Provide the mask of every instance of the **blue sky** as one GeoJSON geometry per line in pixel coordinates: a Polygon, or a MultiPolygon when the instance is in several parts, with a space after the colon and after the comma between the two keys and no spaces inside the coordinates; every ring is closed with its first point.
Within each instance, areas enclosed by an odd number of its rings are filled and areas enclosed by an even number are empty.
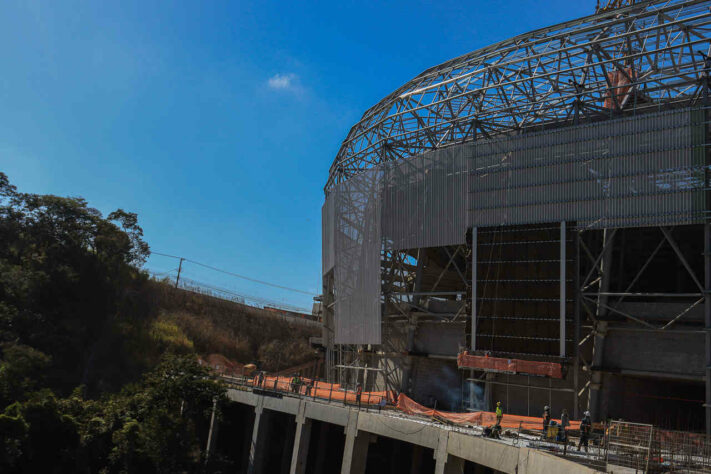
{"type": "MultiPolygon", "coordinates": [[[[263,280],[316,293],[320,290],[320,210],[328,168],[350,126],[373,104],[426,68],[513,35],[593,13],[594,1],[525,0],[517,1],[288,2],[204,1],[162,2],[142,1],[10,1],[3,2],[0,28],[0,167],[22,191],[84,197],[104,214],[118,208],[137,212],[147,240],[155,251],[181,256],[263,280]]],[[[310,308],[310,297],[259,285],[185,264],[186,277],[242,293],[310,308]]],[[[178,267],[175,260],[154,255],[146,266],[164,272],[178,267]]]]}

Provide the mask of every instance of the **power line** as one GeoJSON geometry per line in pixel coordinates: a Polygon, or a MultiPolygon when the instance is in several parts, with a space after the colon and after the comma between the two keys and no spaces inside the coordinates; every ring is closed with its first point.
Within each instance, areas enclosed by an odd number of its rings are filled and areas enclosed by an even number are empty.
{"type": "Polygon", "coordinates": [[[183,260],[190,263],[215,271],[232,276],[256,283],[293,292],[313,296],[315,293],[288,287],[268,282],[256,279],[243,275],[238,274],[189,259],[177,256],[154,251],[151,251],[152,254],[183,260]]]}

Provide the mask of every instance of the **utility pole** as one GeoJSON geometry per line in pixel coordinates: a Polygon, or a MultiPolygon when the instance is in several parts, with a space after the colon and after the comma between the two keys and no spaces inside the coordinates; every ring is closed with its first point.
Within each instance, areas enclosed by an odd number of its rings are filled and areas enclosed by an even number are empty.
{"type": "Polygon", "coordinates": [[[175,288],[178,288],[180,276],[182,268],[182,264],[185,259],[181,257],[180,258],[180,259],[178,271],[175,284],[175,288]]]}

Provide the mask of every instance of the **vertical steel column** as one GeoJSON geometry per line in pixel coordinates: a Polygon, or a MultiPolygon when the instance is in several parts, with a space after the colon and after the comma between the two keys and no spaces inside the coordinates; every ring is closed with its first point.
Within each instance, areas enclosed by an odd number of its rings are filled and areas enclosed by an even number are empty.
{"type": "Polygon", "coordinates": [[[478,245],[477,242],[477,227],[472,227],[472,291],[471,326],[471,351],[476,351],[476,329],[477,307],[477,249],[478,245]]]}
{"type": "Polygon", "coordinates": [[[566,355],[566,224],[563,220],[560,225],[560,343],[559,347],[560,351],[560,357],[565,359],[566,355]]]}
{"type": "Polygon", "coordinates": [[[711,436],[711,292],[711,230],[709,226],[711,222],[709,213],[711,209],[711,192],[708,191],[711,185],[711,153],[705,145],[708,141],[709,136],[708,123],[709,119],[708,114],[710,103],[709,94],[711,67],[711,57],[702,53],[704,62],[703,83],[704,150],[705,160],[705,188],[707,189],[705,198],[706,210],[704,228],[704,288],[705,342],[705,422],[706,434],[711,436]]]}
{"type": "Polygon", "coordinates": [[[704,304],[705,326],[705,417],[706,434],[711,436],[711,292],[711,229],[708,220],[704,225],[704,259],[705,287],[704,304]]]}
{"type": "Polygon", "coordinates": [[[588,407],[595,419],[604,419],[605,414],[602,408],[602,388],[603,374],[601,370],[604,365],[604,346],[607,333],[608,322],[603,319],[609,311],[604,307],[607,303],[610,280],[612,253],[616,233],[615,229],[605,228],[603,232],[602,250],[603,254],[600,264],[600,278],[598,294],[597,317],[598,321],[594,324],[594,333],[591,376],[588,407]]]}
{"type": "Polygon", "coordinates": [[[581,309],[580,280],[580,233],[577,229],[574,233],[575,237],[575,267],[574,283],[575,293],[574,326],[574,349],[575,353],[574,370],[574,419],[579,419],[579,382],[580,360],[580,313],[581,309]]]}

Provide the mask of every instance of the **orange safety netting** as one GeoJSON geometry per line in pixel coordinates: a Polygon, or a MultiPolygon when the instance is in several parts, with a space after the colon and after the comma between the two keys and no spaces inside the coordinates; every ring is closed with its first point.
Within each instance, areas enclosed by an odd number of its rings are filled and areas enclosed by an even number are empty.
{"type": "MultiPolygon", "coordinates": [[[[297,393],[301,395],[328,400],[341,401],[354,404],[358,403],[356,391],[343,389],[339,384],[335,384],[303,378],[298,386],[292,385],[292,377],[279,377],[267,376],[262,379],[261,384],[258,377],[252,378],[252,386],[261,388],[265,390],[272,390],[286,392],[297,393]],[[310,382],[313,386],[309,387],[310,382]]],[[[378,405],[382,403],[393,403],[396,397],[392,391],[384,391],[368,392],[362,391],[360,398],[360,405],[378,405]]]]}
{"type": "Polygon", "coordinates": [[[524,360],[472,355],[465,351],[458,355],[457,361],[460,368],[487,370],[510,373],[516,373],[532,375],[545,376],[555,378],[563,378],[561,364],[552,362],[528,361],[524,360]]]}
{"type": "MultiPolygon", "coordinates": [[[[447,421],[456,424],[465,424],[481,426],[490,426],[496,423],[496,413],[483,411],[462,413],[441,411],[424,407],[408,397],[404,394],[400,394],[397,401],[397,408],[407,414],[424,416],[432,418],[447,421]]],[[[501,428],[535,430],[542,431],[542,418],[505,414],[504,413],[501,424],[501,428]]],[[[577,430],[580,426],[580,421],[570,421],[569,429],[577,430]]],[[[561,420],[554,420],[559,424],[561,420]]]]}

